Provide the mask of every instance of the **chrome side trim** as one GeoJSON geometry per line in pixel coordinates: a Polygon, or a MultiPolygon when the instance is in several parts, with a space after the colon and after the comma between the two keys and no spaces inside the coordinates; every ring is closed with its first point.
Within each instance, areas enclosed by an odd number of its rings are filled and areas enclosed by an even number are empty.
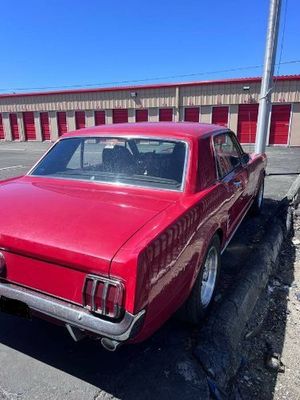
{"type": "Polygon", "coordinates": [[[0,282],[0,296],[20,301],[26,304],[32,310],[70,325],[74,327],[94,333],[100,336],[109,338],[120,341],[125,341],[137,334],[137,330],[141,325],[146,310],[141,310],[138,314],[134,315],[126,311],[124,316],[120,322],[114,322],[102,319],[92,314],[85,309],[34,291],[9,283],[0,282]]]}
{"type": "Polygon", "coordinates": [[[95,306],[95,297],[98,281],[96,280],[93,281],[92,292],[92,310],[94,311],[96,307],[95,306]]]}
{"type": "Polygon", "coordinates": [[[107,281],[104,285],[102,296],[101,302],[102,300],[102,306],[103,314],[106,315],[106,305],[108,289],[108,283],[107,281]]]}

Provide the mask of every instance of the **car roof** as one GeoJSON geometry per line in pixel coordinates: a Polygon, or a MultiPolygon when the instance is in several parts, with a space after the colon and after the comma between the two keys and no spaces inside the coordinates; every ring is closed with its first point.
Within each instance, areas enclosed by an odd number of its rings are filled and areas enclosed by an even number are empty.
{"type": "Polygon", "coordinates": [[[209,136],[216,132],[226,129],[226,128],[216,125],[202,123],[188,122],[156,122],[152,123],[147,122],[143,123],[126,123],[102,125],[82,129],[70,132],[63,135],[62,138],[85,136],[113,135],[122,136],[138,136],[136,137],[144,136],[151,137],[184,139],[189,138],[190,139],[209,136]]]}

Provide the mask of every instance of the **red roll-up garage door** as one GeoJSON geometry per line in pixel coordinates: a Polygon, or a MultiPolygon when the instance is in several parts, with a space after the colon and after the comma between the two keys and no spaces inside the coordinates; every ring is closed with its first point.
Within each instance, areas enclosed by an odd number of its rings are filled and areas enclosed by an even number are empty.
{"type": "Polygon", "coordinates": [[[113,123],[124,123],[128,122],[128,110],[126,109],[114,109],[113,112],[113,123]]]}
{"type": "Polygon", "coordinates": [[[3,121],[1,113],[0,116],[0,139],[4,139],[5,137],[4,132],[3,121]]]}
{"type": "Polygon", "coordinates": [[[238,124],[237,135],[241,143],[255,143],[258,112],[258,104],[245,104],[239,106],[238,117],[238,124]]]}
{"type": "Polygon", "coordinates": [[[101,111],[103,110],[99,111],[95,111],[94,115],[95,119],[95,124],[96,126],[100,125],[105,124],[105,111],[101,111]]]}
{"type": "Polygon", "coordinates": [[[147,122],[148,120],[148,110],[146,109],[140,109],[136,110],[136,115],[135,113],[136,121],[137,122],[147,122]]]}
{"type": "Polygon", "coordinates": [[[36,133],[35,128],[34,113],[32,112],[24,112],[23,114],[24,132],[25,136],[25,140],[36,140],[36,133]]]}
{"type": "Polygon", "coordinates": [[[173,109],[171,108],[162,108],[164,109],[159,109],[159,120],[160,122],[167,121],[172,121],[173,119],[173,109]]]}
{"type": "Polygon", "coordinates": [[[14,140],[19,140],[20,138],[18,124],[17,115],[15,114],[10,114],[9,119],[10,117],[10,123],[12,138],[14,140]]]}
{"type": "Polygon", "coordinates": [[[50,140],[50,128],[48,112],[41,112],[40,115],[41,132],[42,136],[42,140],[50,140]]]}
{"type": "Polygon", "coordinates": [[[229,109],[228,106],[222,106],[218,107],[213,107],[212,112],[212,124],[215,124],[227,127],[228,125],[228,113],[229,109]]]}
{"type": "Polygon", "coordinates": [[[291,106],[289,105],[273,105],[272,108],[271,118],[270,131],[269,144],[281,144],[285,145],[288,144],[288,138],[290,118],[291,106]]]}
{"type": "Polygon", "coordinates": [[[199,122],[199,107],[188,107],[190,108],[185,108],[185,110],[184,121],[195,122],[199,122]]]}
{"type": "Polygon", "coordinates": [[[66,113],[64,112],[57,112],[57,119],[58,135],[60,136],[67,132],[68,131],[67,124],[66,113]]]}
{"type": "Polygon", "coordinates": [[[81,129],[85,128],[85,112],[83,111],[76,111],[75,114],[75,121],[76,129],[81,129]]]}

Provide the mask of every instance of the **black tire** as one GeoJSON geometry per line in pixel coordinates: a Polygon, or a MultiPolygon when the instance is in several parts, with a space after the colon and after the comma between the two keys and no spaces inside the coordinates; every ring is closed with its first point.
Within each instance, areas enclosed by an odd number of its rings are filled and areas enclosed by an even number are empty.
{"type": "Polygon", "coordinates": [[[263,177],[257,194],[251,207],[250,212],[252,216],[256,216],[260,215],[261,211],[262,211],[264,195],[264,177],[263,177]]]}
{"type": "Polygon", "coordinates": [[[210,244],[206,253],[205,258],[201,267],[199,273],[189,297],[184,305],[181,315],[184,316],[184,320],[190,323],[194,324],[198,324],[204,317],[207,313],[213,300],[217,284],[220,271],[220,253],[221,249],[219,236],[215,235],[212,240],[210,244]],[[216,256],[216,273],[214,285],[209,301],[204,304],[202,300],[202,284],[204,279],[204,275],[205,269],[204,267],[209,255],[211,254],[212,248],[216,252],[214,256],[216,256]]]}

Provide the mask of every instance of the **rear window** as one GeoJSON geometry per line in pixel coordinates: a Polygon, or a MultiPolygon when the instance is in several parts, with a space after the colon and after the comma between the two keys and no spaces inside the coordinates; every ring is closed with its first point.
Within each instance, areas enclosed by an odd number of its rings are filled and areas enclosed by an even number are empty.
{"type": "Polygon", "coordinates": [[[64,138],[59,141],[30,173],[35,176],[43,176],[67,179],[84,180],[117,184],[121,184],[178,190],[182,190],[184,178],[184,169],[186,158],[186,142],[167,140],[132,138],[104,137],[64,138]]]}

